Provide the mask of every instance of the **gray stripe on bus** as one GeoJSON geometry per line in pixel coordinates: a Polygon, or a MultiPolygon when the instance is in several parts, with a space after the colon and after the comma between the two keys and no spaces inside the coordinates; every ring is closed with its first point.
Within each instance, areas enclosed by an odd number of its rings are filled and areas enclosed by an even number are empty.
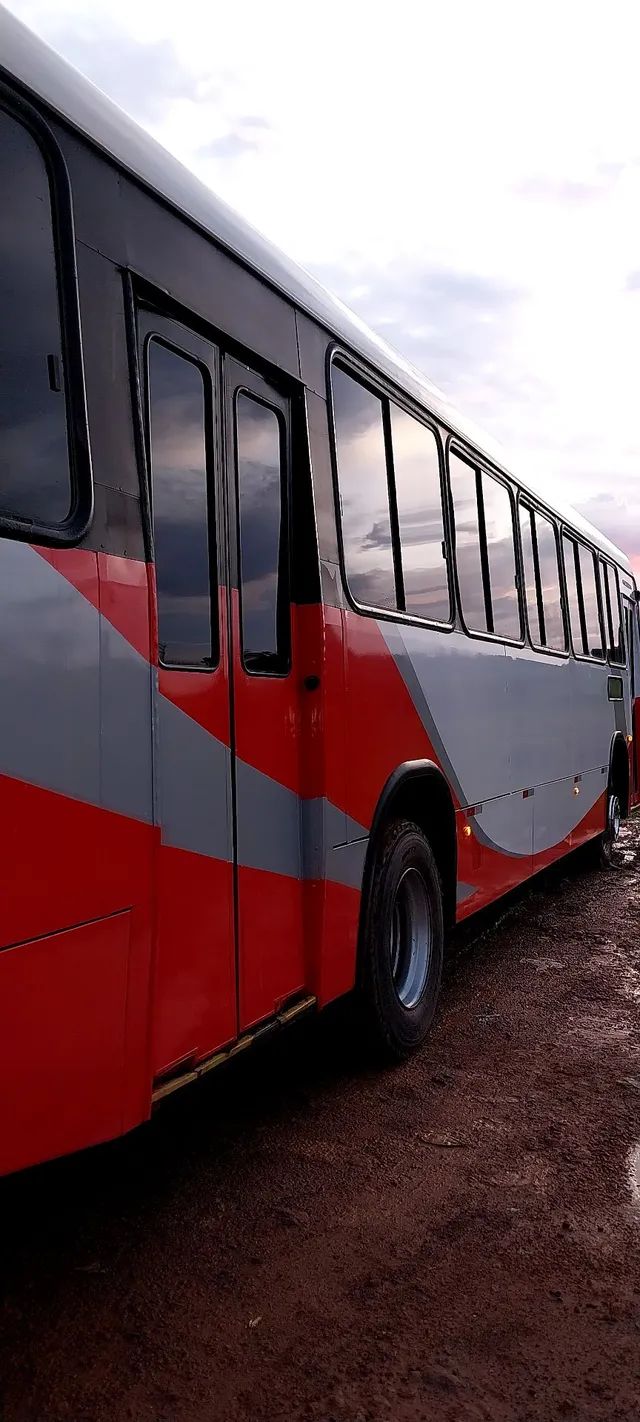
{"type": "Polygon", "coordinates": [[[258,869],[295,878],[314,879],[328,877],[355,887],[360,887],[364,850],[355,847],[367,844],[367,831],[325,797],[303,798],[242,760],[238,760],[236,769],[238,862],[241,866],[258,869]],[[350,850],[353,844],[354,853],[337,855],[337,851],[350,850]],[[352,839],[345,843],[345,836],[351,830],[352,839]]]}
{"type": "Polygon", "coordinates": [[[303,870],[304,877],[314,879],[326,877],[325,859],[333,854],[336,865],[340,862],[339,881],[360,886],[368,836],[367,829],[347,815],[330,801],[321,796],[302,801],[303,870]],[[350,856],[345,853],[339,861],[335,857],[339,851],[348,851],[354,845],[354,853],[350,856]],[[357,865],[361,861],[360,876],[357,878],[357,865]],[[351,869],[346,868],[347,863],[352,865],[351,869]]]}
{"type": "MultiPolygon", "coordinates": [[[[579,797],[573,794],[573,776],[558,778],[537,786],[534,795],[523,801],[522,790],[514,790],[504,795],[482,800],[482,814],[473,818],[473,833],[478,842],[504,856],[520,859],[554,848],[566,838],[593,807],[602,792],[598,771],[583,772],[579,797]],[[523,803],[528,807],[529,823],[522,818],[523,803]]],[[[381,620],[379,626],[445,774],[454,790],[461,805],[469,803],[460,781],[453,770],[452,763],[428,706],[419,677],[404,639],[401,627],[381,620]]]]}
{"type": "Polygon", "coordinates": [[[157,704],[160,754],[158,790],[161,842],[173,847],[228,861],[232,859],[230,749],[166,698],[159,695],[157,704]]]}
{"type": "MultiPolygon", "coordinates": [[[[402,635],[400,627],[382,620],[378,625],[389,650],[408,691],[417,713],[426,731],[441,768],[460,805],[464,806],[468,801],[429,708],[423,689],[402,635]]],[[[486,846],[513,857],[522,857],[521,851],[513,852],[489,837],[476,818],[474,824],[474,837],[486,846]]]]}
{"type": "Polygon", "coordinates": [[[297,878],[302,878],[301,804],[299,797],[294,792],[242,760],[236,761],[237,819],[237,839],[238,861],[240,865],[297,878]]]}
{"type": "Polygon", "coordinates": [[[422,686],[404,641],[400,627],[390,622],[382,621],[377,624],[408,691],[417,713],[428,735],[441,767],[460,804],[465,804],[465,795],[429,708],[422,686]]]}
{"type": "MultiPolygon", "coordinates": [[[[159,802],[154,818],[160,822],[162,843],[224,860],[232,857],[230,749],[157,690],[157,671],[76,587],[30,545],[7,540],[0,543],[0,659],[5,671],[10,670],[10,686],[0,698],[0,773],[146,823],[154,822],[151,725],[154,699],[159,802]]],[[[243,761],[237,761],[239,863],[292,877],[324,877],[326,857],[334,845],[366,836],[367,830],[325,799],[303,801],[294,792],[243,761]]]]}
{"type": "Polygon", "coordinates": [[[148,823],[153,822],[153,767],[151,737],[141,733],[141,727],[150,725],[154,695],[154,686],[157,678],[155,669],[139,654],[131,655],[131,646],[122,635],[105,617],[98,615],[100,630],[100,767],[101,783],[100,802],[105,808],[148,823]]]}
{"type": "Polygon", "coordinates": [[[0,699],[0,772],[91,803],[101,804],[99,675],[99,620],[95,609],[26,544],[3,539],[0,545],[0,661],[3,684],[0,699]]]}
{"type": "Polygon", "coordinates": [[[336,882],[348,887],[360,889],[362,884],[366,854],[369,841],[367,836],[329,849],[327,853],[325,872],[322,876],[332,882],[336,882]]]}

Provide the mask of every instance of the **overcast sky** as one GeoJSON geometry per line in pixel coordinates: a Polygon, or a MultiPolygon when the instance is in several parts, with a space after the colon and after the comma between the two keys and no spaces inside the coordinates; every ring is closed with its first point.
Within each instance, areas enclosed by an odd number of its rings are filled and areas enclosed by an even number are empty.
{"type": "Polygon", "coordinates": [[[503,0],[375,3],[370,0],[179,0],[8,0],[10,8],[111,96],[239,211],[328,285],[433,379],[463,408],[629,552],[640,572],[640,107],[638,96],[640,8],[636,1],[540,0],[528,6],[503,0]]]}

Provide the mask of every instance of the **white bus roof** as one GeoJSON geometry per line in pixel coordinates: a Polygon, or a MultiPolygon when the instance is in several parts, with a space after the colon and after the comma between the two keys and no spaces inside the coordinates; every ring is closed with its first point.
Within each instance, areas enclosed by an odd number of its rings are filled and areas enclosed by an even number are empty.
{"type": "Polygon", "coordinates": [[[447,426],[508,473],[624,568],[631,572],[628,557],[575,510],[545,493],[543,485],[516,470],[497,441],[483,432],[458,412],[446,395],[368,327],[339,300],[235,212],[99,90],[0,4],[0,67],[139,180],[207,232],[219,244],[241,260],[346,345],[443,421],[447,426]]]}

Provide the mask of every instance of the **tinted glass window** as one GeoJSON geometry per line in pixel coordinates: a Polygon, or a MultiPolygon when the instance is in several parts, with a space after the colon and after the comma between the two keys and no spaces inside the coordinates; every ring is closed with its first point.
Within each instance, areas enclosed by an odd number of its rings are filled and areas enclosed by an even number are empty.
{"type": "Polygon", "coordinates": [[[446,621],[451,617],[446,562],[444,552],[444,533],[437,443],[433,432],[406,412],[391,403],[390,410],[394,471],[406,611],[437,621],[446,621]]]}
{"type": "Polygon", "coordinates": [[[451,452],[449,459],[450,480],[455,529],[456,563],[463,618],[468,629],[483,632],[489,630],[485,602],[480,543],[480,530],[478,508],[476,469],[451,452]]]}
{"type": "Polygon", "coordinates": [[[216,654],[211,615],[211,569],[213,546],[210,550],[205,425],[205,389],[202,368],[155,340],[149,343],[149,394],[152,501],[158,609],[159,654],[161,661],[173,665],[210,665],[216,654]]]}
{"type": "Polygon", "coordinates": [[[544,645],[554,650],[565,650],[566,644],[562,608],[558,549],[554,527],[544,515],[535,512],[535,531],[542,598],[544,629],[544,645]]]}
{"type": "Polygon", "coordinates": [[[609,659],[623,665],[625,661],[625,652],[622,625],[622,612],[617,572],[611,565],[600,562],[603,613],[607,630],[607,648],[609,659]]]}
{"type": "Polygon", "coordinates": [[[21,125],[4,111],[0,111],[0,396],[0,511],[20,518],[54,525],[65,521],[71,510],[71,484],[68,454],[61,333],[49,185],[43,158],[34,140],[21,125]]]}
{"type": "Polygon", "coordinates": [[[543,645],[543,636],[541,620],[541,598],[538,579],[534,546],[534,512],[521,502],[519,512],[524,575],[524,586],[529,630],[532,642],[536,645],[543,645]]]}
{"type": "Polygon", "coordinates": [[[584,654],[584,645],[576,565],[577,550],[573,540],[563,536],[564,567],[567,590],[571,638],[574,651],[579,654],[584,654]]]}
{"type": "Polygon", "coordinates": [[[597,656],[603,656],[603,644],[600,621],[594,556],[588,548],[580,543],[579,554],[583,604],[587,642],[587,650],[590,655],[597,656]]]}
{"type": "Polygon", "coordinates": [[[332,386],[345,565],[347,578],[353,597],[362,604],[386,608],[396,608],[396,593],[391,530],[382,401],[338,367],[332,368],[332,386]]]}
{"type": "Polygon", "coordinates": [[[521,623],[517,586],[512,507],[508,488],[486,474],[482,478],[484,513],[493,624],[492,629],[496,635],[519,640],[521,634],[521,623]]]}
{"type": "Polygon", "coordinates": [[[634,628],[634,612],[631,607],[625,604],[625,618],[626,634],[631,682],[631,694],[634,698],[636,694],[635,662],[633,634],[634,628]]]}
{"type": "Polygon", "coordinates": [[[238,395],[236,411],[241,593],[242,648],[244,663],[251,668],[280,669],[288,658],[288,594],[286,586],[286,528],[284,515],[282,427],[277,412],[245,393],[238,395]]]}

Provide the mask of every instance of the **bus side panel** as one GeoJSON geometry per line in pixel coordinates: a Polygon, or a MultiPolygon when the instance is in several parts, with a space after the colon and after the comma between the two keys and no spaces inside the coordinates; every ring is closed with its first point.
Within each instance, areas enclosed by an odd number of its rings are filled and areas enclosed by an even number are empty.
{"type": "MultiPolygon", "coordinates": [[[[136,640],[144,642],[147,570],[128,565],[120,577],[109,577],[115,566],[86,549],[54,552],[3,539],[0,543],[0,651],[6,687],[0,702],[0,804],[4,826],[2,911],[0,917],[1,1002],[9,1017],[0,1030],[4,1069],[16,1080],[15,1111],[32,1135],[31,1161],[111,1136],[145,1117],[150,1103],[149,1043],[150,903],[153,844],[151,778],[150,666],[114,623],[136,628],[136,640]],[[50,1118],[45,1137],[38,1126],[37,1083],[50,1118]],[[82,1076],[94,1078],[94,1125],[82,1076]],[[101,593],[106,606],[117,601],[119,612],[113,621],[100,614],[101,593]],[[38,1031],[39,1013],[50,1011],[47,1031],[38,1031]],[[21,1007],[12,1017],[12,997],[21,1007]]],[[[12,1123],[0,1132],[8,1158],[25,1164],[26,1140],[12,1123]]]]}
{"type": "Polygon", "coordinates": [[[602,831],[610,745],[623,705],[607,698],[608,667],[601,664],[543,657],[532,651],[416,626],[345,612],[348,671],[348,813],[368,826],[387,777],[406,760],[427,758],[439,765],[450,787],[458,830],[458,917],[465,917],[524,881],[532,873],[602,831]],[[571,710],[579,703],[585,709],[577,727],[571,710]]]}
{"type": "Polygon", "coordinates": [[[511,709],[508,701],[505,650],[503,645],[472,640],[458,632],[449,633],[345,612],[348,676],[347,714],[348,732],[348,810],[350,817],[368,827],[387,779],[405,761],[427,759],[439,766],[450,789],[454,810],[465,812],[457,815],[459,899],[461,917],[525,880],[532,868],[532,807],[520,788],[514,792],[510,751],[511,709]],[[461,833],[467,824],[472,830],[471,840],[461,833]]]}
{"type": "Polygon", "coordinates": [[[122,913],[5,950],[0,956],[0,1070],[3,1082],[12,1081],[11,1104],[0,1135],[0,1173],[14,1170],[116,1136],[123,1128],[123,1092],[128,970],[130,950],[130,913],[122,913]]]}
{"type": "MultiPolygon", "coordinates": [[[[360,889],[364,859],[365,842],[356,868],[357,886],[327,879],[315,881],[306,885],[307,892],[308,922],[313,932],[313,917],[318,928],[322,929],[321,950],[316,956],[310,986],[321,1006],[351,991],[355,982],[361,893],[360,889]]],[[[349,855],[351,846],[341,846],[330,855],[332,873],[340,872],[338,860],[349,855]]]]}
{"type": "Polygon", "coordinates": [[[232,863],[163,843],[159,847],[156,895],[156,965],[153,992],[153,1047],[152,1068],[154,1078],[164,1075],[180,1061],[203,1058],[236,1036],[234,927],[230,910],[233,900],[232,863]]]}
{"type": "Polygon", "coordinates": [[[602,768],[583,775],[581,780],[573,788],[579,790],[577,809],[582,811],[582,817],[571,831],[571,848],[575,849],[604,831],[606,820],[606,797],[608,778],[608,765],[606,770],[602,768]]]}

